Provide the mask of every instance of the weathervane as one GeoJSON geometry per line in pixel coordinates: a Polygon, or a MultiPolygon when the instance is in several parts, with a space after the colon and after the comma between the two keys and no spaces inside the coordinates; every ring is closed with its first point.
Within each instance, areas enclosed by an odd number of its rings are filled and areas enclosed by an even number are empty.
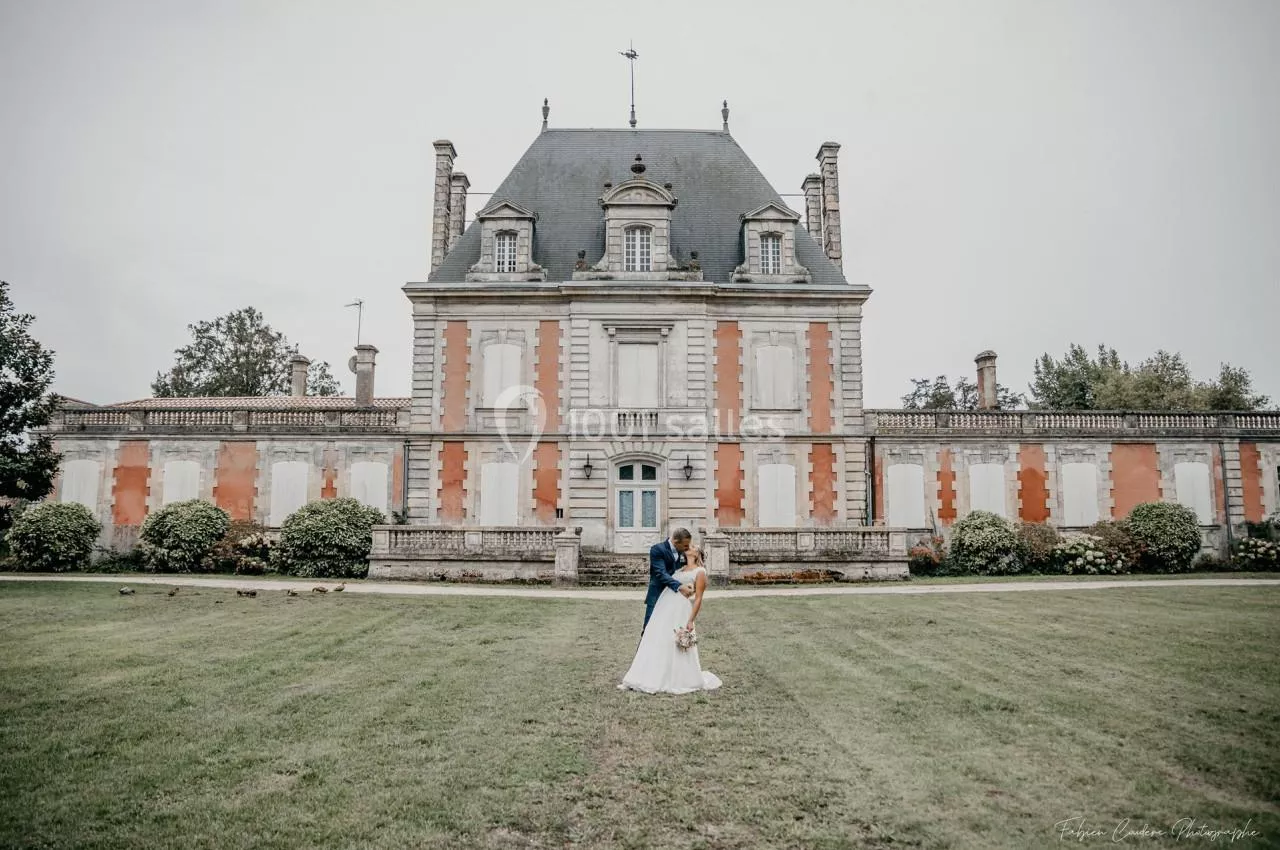
{"type": "Polygon", "coordinates": [[[635,112],[634,77],[634,62],[638,58],[638,54],[634,49],[633,42],[629,42],[629,51],[619,53],[630,61],[630,79],[631,99],[630,126],[634,129],[637,123],[635,112]]]}
{"type": "Polygon", "coordinates": [[[356,307],[358,311],[357,337],[356,346],[360,345],[361,328],[362,322],[363,300],[358,299],[345,305],[345,307],[356,307]]]}

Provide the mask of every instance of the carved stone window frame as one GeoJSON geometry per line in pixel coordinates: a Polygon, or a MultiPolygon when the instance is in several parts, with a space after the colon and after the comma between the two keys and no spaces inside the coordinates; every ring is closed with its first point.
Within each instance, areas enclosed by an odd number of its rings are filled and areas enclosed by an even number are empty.
{"type": "Polygon", "coordinates": [[[533,261],[533,247],[537,214],[511,201],[500,200],[494,202],[477,214],[476,219],[481,228],[481,245],[479,261],[471,267],[466,277],[466,282],[503,282],[546,281],[546,271],[533,261]],[[496,262],[496,243],[498,233],[514,233],[516,237],[515,272],[498,272],[496,262]]]}
{"type": "Polygon", "coordinates": [[[602,323],[608,339],[609,372],[610,376],[609,403],[612,408],[619,408],[620,367],[619,344],[651,344],[657,346],[657,381],[657,409],[665,408],[668,403],[667,382],[669,339],[674,321],[635,323],[618,321],[602,323]]]}
{"type": "Polygon", "coordinates": [[[674,257],[671,244],[671,225],[673,210],[679,202],[669,189],[643,178],[634,178],[606,190],[599,200],[604,212],[605,241],[603,255],[588,271],[574,271],[574,280],[610,279],[666,281],[671,278],[673,272],[681,273],[680,265],[674,257]],[[626,271],[625,266],[625,231],[638,225],[651,230],[651,254],[650,271],[626,271]]]}
{"type": "Polygon", "coordinates": [[[795,413],[804,409],[803,391],[804,385],[804,365],[802,331],[798,329],[784,330],[751,330],[746,349],[747,356],[743,368],[748,410],[754,413],[795,413]],[[758,373],[757,351],[770,346],[789,347],[792,351],[791,404],[785,407],[763,407],[757,405],[758,373]]]}
{"type": "Polygon", "coordinates": [[[743,255],[743,263],[733,271],[733,282],[762,283],[810,283],[812,279],[809,270],[799,264],[796,258],[795,227],[800,220],[799,214],[777,203],[771,202],[741,216],[742,224],[741,234],[743,255]],[[761,236],[776,235],[781,237],[780,271],[776,274],[764,274],[761,262],[761,236]]]}
{"type": "Polygon", "coordinates": [[[523,400],[506,408],[497,408],[487,405],[485,395],[485,356],[487,347],[494,344],[512,344],[520,349],[519,385],[529,385],[531,365],[531,346],[528,334],[524,328],[491,328],[479,330],[472,360],[470,386],[475,388],[475,411],[489,413],[500,410],[525,409],[523,400]]]}

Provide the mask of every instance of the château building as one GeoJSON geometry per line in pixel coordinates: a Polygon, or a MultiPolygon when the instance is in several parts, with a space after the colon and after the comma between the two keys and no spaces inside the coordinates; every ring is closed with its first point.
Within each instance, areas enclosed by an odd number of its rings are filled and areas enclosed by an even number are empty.
{"type": "Polygon", "coordinates": [[[902,575],[908,544],[975,509],[1068,528],[1122,516],[1139,502],[1163,499],[1187,504],[1201,516],[1206,548],[1222,548],[1244,524],[1280,508],[1280,413],[1216,414],[995,411],[995,354],[977,357],[982,410],[950,413],[863,409],[862,309],[873,291],[844,272],[837,142],[820,143],[797,211],[772,187],[729,132],[727,106],[720,130],[560,129],[548,127],[545,105],[542,131],[467,226],[468,182],[451,142],[436,141],[431,267],[427,278],[403,287],[413,318],[413,378],[406,397],[374,397],[375,347],[356,348],[357,396],[340,399],[305,397],[305,359],[296,363],[294,396],[256,399],[156,399],[60,410],[53,429],[65,458],[55,497],[85,503],[104,521],[109,543],[127,546],[147,512],[179,499],[210,498],[234,515],[275,527],[307,500],[353,495],[398,520],[375,533],[373,575],[574,578],[588,561],[606,576],[681,524],[705,538],[721,578],[753,570],[831,569],[847,577],[902,575]]]}

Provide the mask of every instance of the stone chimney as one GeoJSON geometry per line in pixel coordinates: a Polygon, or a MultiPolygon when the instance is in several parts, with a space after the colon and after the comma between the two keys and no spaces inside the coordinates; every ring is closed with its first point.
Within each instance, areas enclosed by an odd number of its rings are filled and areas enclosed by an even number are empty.
{"type": "Polygon", "coordinates": [[[374,390],[375,357],[378,352],[377,348],[371,345],[364,344],[355,347],[354,368],[356,376],[356,405],[362,407],[369,407],[373,405],[374,390]]]}
{"type": "Polygon", "coordinates": [[[299,354],[295,354],[290,360],[291,368],[291,397],[302,397],[306,395],[308,377],[309,359],[299,354]]]}
{"type": "Polygon", "coordinates": [[[839,267],[842,267],[841,233],[837,157],[840,146],[837,142],[825,142],[821,146],[817,155],[821,180],[823,237],[822,242],[825,252],[829,259],[839,267]]]}
{"type": "Polygon", "coordinates": [[[431,256],[430,271],[434,272],[442,262],[449,246],[451,185],[453,163],[456,157],[456,150],[449,140],[439,140],[434,143],[436,158],[431,256]]]}
{"type": "Polygon", "coordinates": [[[464,172],[455,172],[451,174],[449,209],[449,234],[446,252],[452,249],[458,238],[462,235],[465,226],[467,190],[471,184],[464,172]]]}
{"type": "Polygon", "coordinates": [[[807,176],[802,183],[802,189],[805,199],[805,228],[821,245],[823,241],[822,226],[822,177],[815,173],[807,176]]]}
{"type": "Polygon", "coordinates": [[[987,350],[978,354],[975,358],[977,366],[977,404],[979,409],[993,410],[998,408],[998,402],[996,368],[997,354],[993,351],[987,350]]]}

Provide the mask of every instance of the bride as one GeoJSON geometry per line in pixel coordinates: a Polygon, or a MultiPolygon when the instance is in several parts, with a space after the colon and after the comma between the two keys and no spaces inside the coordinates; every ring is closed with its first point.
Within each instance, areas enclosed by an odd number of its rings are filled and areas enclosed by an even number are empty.
{"type": "Polygon", "coordinates": [[[696,592],[691,600],[668,588],[664,590],[655,605],[649,621],[644,631],[633,662],[619,687],[649,693],[683,694],[701,690],[713,690],[721,686],[722,681],[711,672],[701,670],[697,645],[682,650],[676,644],[676,631],[681,628],[693,630],[695,620],[700,610],[707,580],[701,552],[697,547],[690,547],[687,557],[688,566],[670,575],[682,584],[693,584],[696,592]]]}

